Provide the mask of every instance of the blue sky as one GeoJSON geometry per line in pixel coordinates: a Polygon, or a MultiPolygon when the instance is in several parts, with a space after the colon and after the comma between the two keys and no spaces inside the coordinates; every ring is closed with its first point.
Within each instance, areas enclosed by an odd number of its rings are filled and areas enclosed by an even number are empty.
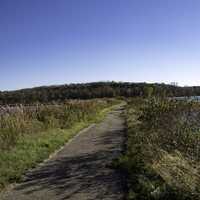
{"type": "Polygon", "coordinates": [[[107,80],[141,82],[177,82],[181,85],[200,85],[200,1],[198,0],[155,0],[0,0],[0,90],[9,90],[44,85],[49,85],[76,82],[86,82],[107,80]]]}

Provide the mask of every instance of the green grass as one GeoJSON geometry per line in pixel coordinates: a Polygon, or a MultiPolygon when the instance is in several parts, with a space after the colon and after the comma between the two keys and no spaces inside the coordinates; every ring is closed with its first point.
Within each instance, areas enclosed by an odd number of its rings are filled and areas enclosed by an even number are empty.
{"type": "Polygon", "coordinates": [[[59,129],[50,130],[43,133],[41,133],[34,138],[32,137],[27,137],[19,140],[16,145],[13,149],[9,151],[5,151],[0,153],[0,183],[2,187],[7,185],[8,183],[15,182],[20,180],[21,176],[26,170],[34,167],[38,163],[42,161],[47,158],[50,154],[63,145],[79,131],[88,125],[88,123],[83,122],[75,125],[70,129],[65,130],[59,129]]]}
{"type": "Polygon", "coordinates": [[[20,137],[15,144],[11,149],[4,150],[0,152],[0,189],[5,188],[8,184],[20,181],[22,176],[27,170],[35,167],[39,163],[48,158],[50,154],[54,152],[66,143],[81,130],[87,127],[92,123],[97,123],[101,121],[106,115],[109,111],[113,109],[112,104],[120,103],[115,101],[111,104],[107,105],[107,107],[101,109],[90,117],[81,121],[74,123],[70,128],[64,129],[57,128],[49,129],[45,131],[34,134],[28,134],[23,137],[20,137]]]}

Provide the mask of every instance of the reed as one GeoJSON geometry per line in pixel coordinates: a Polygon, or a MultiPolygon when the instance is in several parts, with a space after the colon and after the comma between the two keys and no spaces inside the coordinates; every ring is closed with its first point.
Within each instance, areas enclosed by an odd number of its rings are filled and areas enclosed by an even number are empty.
{"type": "Polygon", "coordinates": [[[9,149],[13,147],[16,143],[20,137],[24,137],[28,134],[31,135],[36,134],[49,129],[59,128],[64,129],[69,128],[78,122],[91,120],[101,109],[107,106],[111,103],[107,100],[89,100],[85,101],[76,100],[72,101],[68,101],[62,104],[46,105],[40,104],[33,106],[26,106],[20,105],[13,107],[8,106],[0,109],[0,149],[9,149]]]}

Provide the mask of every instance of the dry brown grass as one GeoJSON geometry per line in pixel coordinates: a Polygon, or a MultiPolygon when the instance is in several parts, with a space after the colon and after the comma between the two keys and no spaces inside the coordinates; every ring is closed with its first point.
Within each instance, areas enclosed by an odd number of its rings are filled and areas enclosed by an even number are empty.
{"type": "Polygon", "coordinates": [[[46,105],[25,106],[21,105],[13,107],[6,106],[8,107],[1,108],[0,121],[0,149],[8,149],[13,147],[16,143],[19,138],[24,136],[28,134],[36,134],[42,131],[55,128],[60,128],[62,129],[69,128],[75,123],[82,121],[86,121],[91,120],[96,113],[103,108],[112,104],[112,101],[108,100],[88,100],[84,101],[78,100],[73,101],[68,101],[62,104],[46,105]]]}
{"type": "Polygon", "coordinates": [[[187,199],[200,199],[200,124],[200,103],[196,102],[180,101],[153,98],[139,101],[130,101],[128,107],[128,117],[127,121],[128,125],[128,146],[127,155],[122,159],[122,163],[128,171],[130,177],[129,182],[130,192],[129,199],[173,199],[178,200],[187,199]]]}

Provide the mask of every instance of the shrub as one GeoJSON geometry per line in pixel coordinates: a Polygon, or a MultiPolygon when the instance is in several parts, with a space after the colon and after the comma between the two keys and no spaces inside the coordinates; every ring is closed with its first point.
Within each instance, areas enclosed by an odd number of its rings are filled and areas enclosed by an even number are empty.
{"type": "Polygon", "coordinates": [[[140,104],[138,100],[129,101],[128,106],[128,116],[127,120],[128,128],[128,144],[126,156],[121,159],[121,166],[127,170],[129,175],[129,199],[173,199],[177,200],[188,199],[200,199],[200,176],[199,165],[200,153],[199,155],[200,133],[199,129],[200,127],[200,105],[198,102],[188,101],[180,101],[171,99],[159,98],[150,98],[145,100],[141,99],[140,104]]]}

